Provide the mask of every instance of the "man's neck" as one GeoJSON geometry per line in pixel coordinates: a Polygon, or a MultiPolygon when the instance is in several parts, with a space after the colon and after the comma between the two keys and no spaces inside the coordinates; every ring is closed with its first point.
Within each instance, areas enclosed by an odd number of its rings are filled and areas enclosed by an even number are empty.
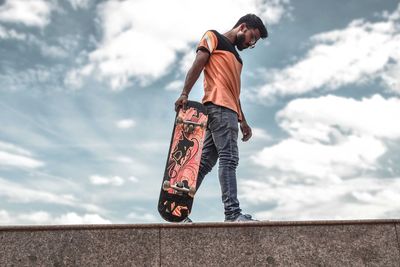
{"type": "Polygon", "coordinates": [[[234,29],[231,30],[223,34],[226,38],[227,37],[231,44],[232,43],[234,45],[236,41],[236,34],[234,30],[234,29]]]}

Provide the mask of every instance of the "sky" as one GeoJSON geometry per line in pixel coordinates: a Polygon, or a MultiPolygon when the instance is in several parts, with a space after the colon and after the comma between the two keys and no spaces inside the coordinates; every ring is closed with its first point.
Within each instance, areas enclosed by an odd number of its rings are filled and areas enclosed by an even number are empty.
{"type": "MultiPolygon", "coordinates": [[[[0,225],[29,224],[71,224],[158,223],[163,222],[156,209],[175,116],[174,103],[180,94],[186,74],[194,59],[197,44],[207,30],[214,29],[222,33],[229,31],[241,16],[251,12],[261,17],[269,32],[269,38],[259,41],[254,49],[240,52],[243,62],[241,97],[242,109],[254,133],[249,142],[239,141],[238,192],[242,210],[260,220],[284,220],[388,219],[400,217],[400,89],[400,3],[394,0],[204,0],[200,5],[198,1],[160,0],[0,0],[0,225]]],[[[217,166],[206,177],[196,196],[191,217],[194,222],[224,221],[217,166]]],[[[192,100],[201,102],[203,91],[201,76],[188,97],[192,100]]]]}

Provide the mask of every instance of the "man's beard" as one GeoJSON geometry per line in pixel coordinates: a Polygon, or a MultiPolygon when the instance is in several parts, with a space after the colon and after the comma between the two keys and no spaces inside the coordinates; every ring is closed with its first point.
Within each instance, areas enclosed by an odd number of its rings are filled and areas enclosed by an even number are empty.
{"type": "Polygon", "coordinates": [[[240,35],[238,33],[235,44],[237,47],[239,51],[241,51],[246,48],[244,43],[245,41],[245,36],[244,34],[240,35]]]}

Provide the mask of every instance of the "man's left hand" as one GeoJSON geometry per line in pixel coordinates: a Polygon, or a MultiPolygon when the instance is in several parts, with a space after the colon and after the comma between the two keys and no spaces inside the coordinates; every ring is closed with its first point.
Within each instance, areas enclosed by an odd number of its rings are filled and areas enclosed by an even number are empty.
{"type": "Polygon", "coordinates": [[[242,141],[246,142],[247,141],[251,138],[252,134],[252,131],[250,127],[247,123],[246,121],[242,121],[240,124],[240,128],[243,135],[242,141]]]}

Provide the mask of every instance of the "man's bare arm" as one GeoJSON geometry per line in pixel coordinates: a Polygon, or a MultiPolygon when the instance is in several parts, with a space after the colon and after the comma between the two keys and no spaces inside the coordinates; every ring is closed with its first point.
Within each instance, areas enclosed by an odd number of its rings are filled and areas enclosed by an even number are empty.
{"type": "Polygon", "coordinates": [[[202,50],[198,50],[196,57],[192,65],[187,74],[185,81],[184,87],[182,93],[182,94],[189,95],[190,92],[193,86],[198,79],[205,66],[209,59],[210,55],[208,52],[202,50]]]}
{"type": "Polygon", "coordinates": [[[196,57],[193,63],[186,76],[186,77],[183,90],[181,95],[175,103],[175,110],[178,111],[180,107],[184,106],[187,102],[187,99],[190,92],[193,86],[198,79],[205,66],[209,59],[210,55],[208,52],[202,50],[198,50],[196,57]]]}

